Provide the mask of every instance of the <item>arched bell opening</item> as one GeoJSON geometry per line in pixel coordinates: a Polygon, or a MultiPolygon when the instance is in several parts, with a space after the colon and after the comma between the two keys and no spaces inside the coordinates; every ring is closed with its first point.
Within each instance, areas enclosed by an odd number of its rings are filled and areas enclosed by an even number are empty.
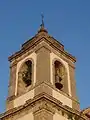
{"type": "Polygon", "coordinates": [[[32,62],[29,60],[25,62],[24,69],[23,68],[21,75],[22,73],[22,78],[23,82],[26,84],[26,88],[27,87],[32,84],[32,62]]]}
{"type": "Polygon", "coordinates": [[[23,64],[20,74],[21,72],[22,79],[25,84],[26,88],[27,87],[32,84],[32,62],[33,61],[29,60],[27,61],[23,64]]]}
{"type": "Polygon", "coordinates": [[[33,79],[32,75],[33,77],[32,72],[33,74],[32,69],[33,68],[32,61],[30,60],[28,60],[24,62],[21,66],[18,73],[18,77],[17,90],[17,95],[20,95],[24,93],[29,90],[29,87],[32,86],[32,77],[33,79]]]}
{"type": "Polygon", "coordinates": [[[56,60],[54,63],[55,75],[55,87],[60,90],[62,90],[63,86],[64,88],[63,82],[65,69],[62,63],[56,60]]]}

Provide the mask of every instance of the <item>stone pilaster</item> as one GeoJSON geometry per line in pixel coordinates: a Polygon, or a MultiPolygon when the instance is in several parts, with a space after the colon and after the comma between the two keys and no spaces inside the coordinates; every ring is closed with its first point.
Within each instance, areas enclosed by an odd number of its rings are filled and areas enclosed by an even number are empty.
{"type": "Polygon", "coordinates": [[[46,82],[50,82],[50,52],[47,48],[43,47],[41,48],[37,51],[37,60],[36,71],[36,75],[37,81],[35,82],[41,82],[45,81],[46,82]]]}
{"type": "Polygon", "coordinates": [[[74,109],[79,110],[80,110],[79,102],[76,94],[76,88],[75,75],[75,68],[73,66],[69,65],[69,69],[70,77],[71,91],[72,96],[73,100],[72,102],[74,103],[72,104],[74,109]]]}
{"type": "Polygon", "coordinates": [[[14,66],[10,67],[10,77],[9,88],[8,97],[10,97],[14,95],[15,95],[15,91],[16,79],[16,66],[17,68],[16,63],[14,66]]]}
{"type": "Polygon", "coordinates": [[[13,108],[13,100],[11,100],[15,97],[15,93],[16,79],[16,66],[17,68],[16,63],[15,65],[10,67],[10,79],[8,89],[8,97],[6,103],[6,110],[8,110],[12,108],[13,108]]]}

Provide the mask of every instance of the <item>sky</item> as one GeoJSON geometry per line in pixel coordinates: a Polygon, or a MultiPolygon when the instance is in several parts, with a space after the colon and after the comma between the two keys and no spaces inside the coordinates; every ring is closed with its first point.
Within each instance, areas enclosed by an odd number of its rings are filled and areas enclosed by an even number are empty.
{"type": "Polygon", "coordinates": [[[9,72],[9,66],[8,57],[20,49],[21,45],[22,44],[36,34],[40,26],[41,22],[41,15],[43,12],[45,26],[49,33],[49,34],[55,38],[65,46],[65,50],[72,54],[72,55],[76,57],[77,61],[75,64],[76,65],[75,76],[77,90],[77,94],[80,102],[80,108],[83,109],[89,106],[90,106],[90,0],[0,0],[0,80],[1,82],[0,87],[0,113],[4,111],[5,111],[6,101],[5,101],[7,97],[8,93],[9,72]]]}

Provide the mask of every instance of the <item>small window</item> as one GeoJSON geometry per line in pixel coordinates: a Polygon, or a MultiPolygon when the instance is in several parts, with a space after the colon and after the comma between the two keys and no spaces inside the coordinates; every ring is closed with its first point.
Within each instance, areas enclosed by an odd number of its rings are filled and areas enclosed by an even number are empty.
{"type": "Polygon", "coordinates": [[[22,72],[22,79],[26,85],[27,88],[30,84],[31,86],[32,80],[32,62],[29,60],[25,62],[24,65],[22,72]]]}
{"type": "Polygon", "coordinates": [[[63,84],[61,83],[63,79],[63,64],[62,66],[61,62],[57,61],[54,62],[55,74],[55,85],[57,89],[61,90],[63,88],[63,84]]]}

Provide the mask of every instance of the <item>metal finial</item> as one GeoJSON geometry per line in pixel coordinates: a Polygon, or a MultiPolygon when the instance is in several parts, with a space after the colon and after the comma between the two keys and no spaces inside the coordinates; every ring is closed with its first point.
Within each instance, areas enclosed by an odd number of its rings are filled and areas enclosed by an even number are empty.
{"type": "Polygon", "coordinates": [[[44,27],[44,16],[45,15],[41,14],[42,22],[41,27],[44,27]]]}
{"type": "Polygon", "coordinates": [[[44,32],[48,33],[46,29],[44,27],[44,16],[45,15],[41,14],[41,18],[42,22],[40,26],[40,28],[38,32],[38,33],[43,32],[44,32]]]}

